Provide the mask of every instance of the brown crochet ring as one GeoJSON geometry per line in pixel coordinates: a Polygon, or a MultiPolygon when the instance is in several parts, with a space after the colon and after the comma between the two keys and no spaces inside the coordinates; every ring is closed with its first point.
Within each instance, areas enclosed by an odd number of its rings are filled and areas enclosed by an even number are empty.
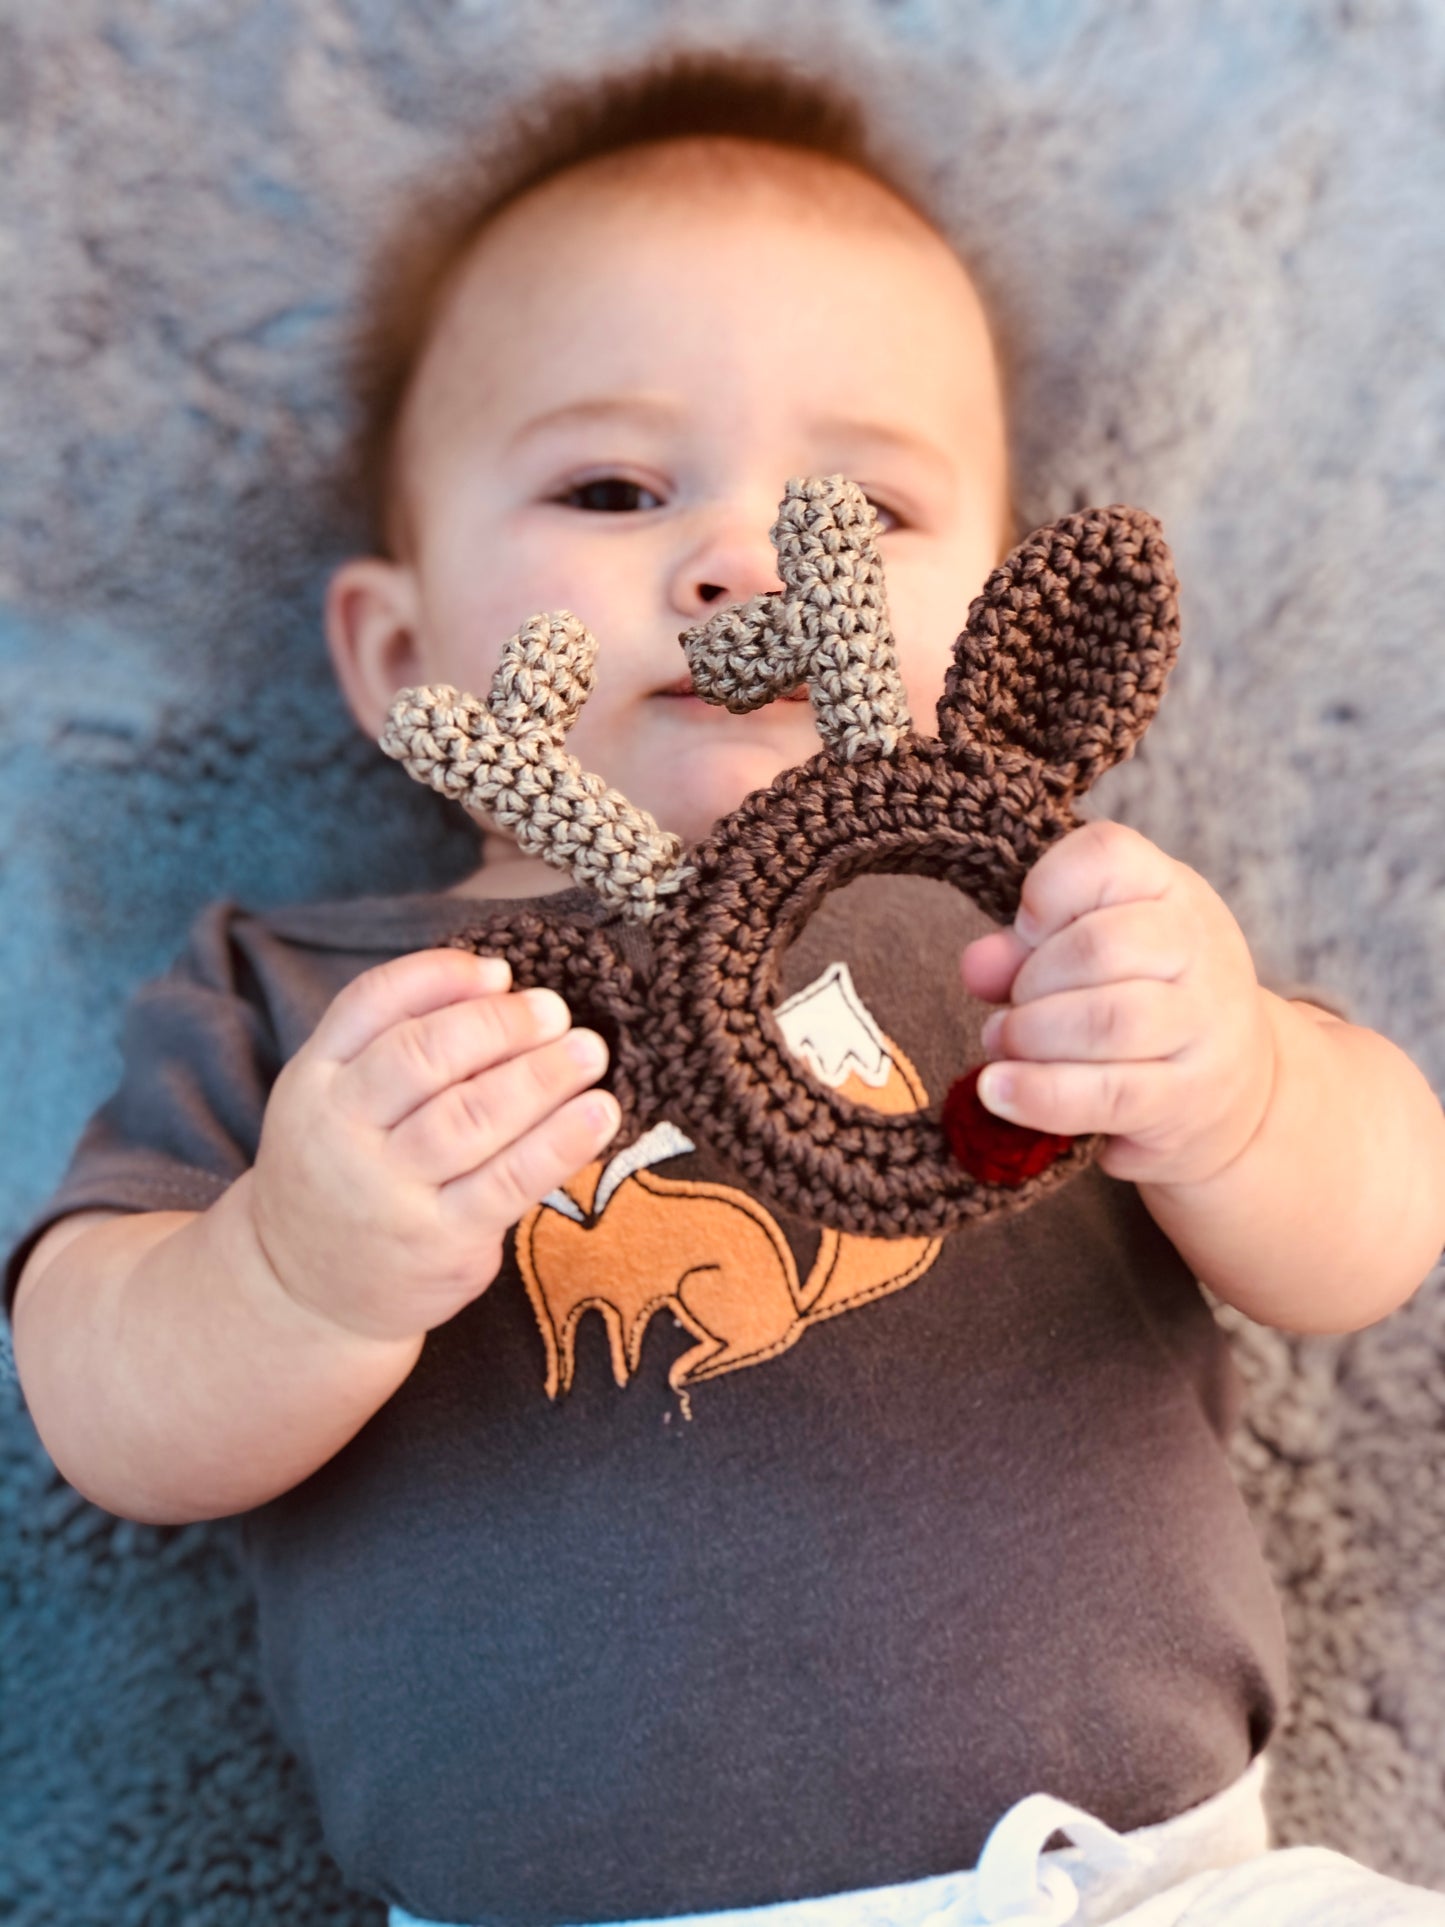
{"type": "Polygon", "coordinates": [[[827,894],[864,873],[913,873],[951,883],[1000,924],[1013,919],[1025,875],[1048,846],[1079,825],[1073,802],[1106,768],[1130,755],[1155,712],[1178,647],[1177,583],[1159,524],[1144,511],[1119,506],[1081,511],[1030,535],[992,574],[970,608],[938,708],[937,738],[913,730],[889,630],[875,516],[862,492],[839,476],[790,481],[772,533],[785,590],[720,612],[682,637],[697,694],[735,710],[752,709],[806,681],[824,748],[754,793],[690,850],[567,755],[564,735],[592,687],[597,644],[571,614],[538,615],[507,643],[487,703],[438,685],[399,693],[381,744],[415,776],[509,829],[521,847],[566,870],[599,897],[596,916],[552,916],[533,906],[476,926],[453,941],[510,960],[517,985],[545,984],[564,993],[577,1019],[601,1030],[613,1055],[607,1079],[624,1112],[613,1153],[665,1117],[714,1149],[774,1205],[837,1230],[882,1237],[930,1235],[1021,1208],[1086,1166],[1100,1138],[1051,1139],[975,1112],[1007,1152],[974,1156],[950,1120],[970,1079],[956,1083],[941,1117],[922,1111],[889,1116],[838,1095],[791,1056],[774,1014],[783,955],[827,894]]]}

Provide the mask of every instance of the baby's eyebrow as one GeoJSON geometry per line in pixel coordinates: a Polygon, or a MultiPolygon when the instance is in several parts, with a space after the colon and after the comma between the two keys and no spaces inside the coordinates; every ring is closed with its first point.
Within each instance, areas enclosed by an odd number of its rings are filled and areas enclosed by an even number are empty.
{"type": "Polygon", "coordinates": [[[867,451],[871,448],[904,455],[921,462],[945,475],[952,476],[954,464],[944,446],[930,437],[891,423],[839,416],[830,416],[813,421],[811,427],[816,434],[834,443],[847,444],[851,450],[867,451]]]}
{"type": "MultiPolygon", "coordinates": [[[[643,391],[638,393],[581,398],[559,405],[527,419],[507,438],[505,452],[513,453],[551,432],[590,425],[630,425],[655,431],[678,428],[687,413],[680,401],[643,391]]],[[[933,471],[940,480],[952,481],[956,466],[943,444],[927,435],[891,422],[839,415],[814,418],[808,425],[810,434],[833,448],[847,453],[841,464],[845,469],[874,453],[901,455],[933,471]]]]}
{"type": "Polygon", "coordinates": [[[643,394],[581,399],[563,404],[530,418],[518,427],[506,444],[507,452],[513,452],[540,435],[560,428],[624,421],[655,428],[675,425],[683,412],[680,406],[661,397],[643,394]]]}

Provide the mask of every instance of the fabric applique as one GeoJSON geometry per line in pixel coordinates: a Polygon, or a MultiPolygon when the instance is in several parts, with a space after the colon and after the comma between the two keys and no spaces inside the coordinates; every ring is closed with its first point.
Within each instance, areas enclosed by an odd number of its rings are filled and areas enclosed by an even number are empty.
{"type": "MultiPolygon", "coordinates": [[[[514,1229],[515,1256],[545,1343],[547,1395],[554,1400],[570,1388],[574,1375],[576,1326],[589,1309],[605,1320],[615,1381],[623,1388],[637,1367],[647,1326],[666,1307],[697,1342],[671,1365],[669,1381],[679,1394],[709,1379],[772,1359],[795,1344],[808,1326],[902,1289],[930,1269],[943,1243],[939,1237],[879,1238],[824,1228],[807,1277],[800,1280],[790,1244],[766,1207],[744,1190],[720,1182],[661,1177],[655,1167],[696,1148],[684,1132],[665,1119],[608,1161],[595,1160],[526,1215],[514,1229]]],[[[887,1115],[922,1109],[929,1101],[922,1079],[903,1051],[886,1036],[858,994],[846,962],[836,962],[777,1008],[788,1049],[828,1086],[887,1115]]]]}

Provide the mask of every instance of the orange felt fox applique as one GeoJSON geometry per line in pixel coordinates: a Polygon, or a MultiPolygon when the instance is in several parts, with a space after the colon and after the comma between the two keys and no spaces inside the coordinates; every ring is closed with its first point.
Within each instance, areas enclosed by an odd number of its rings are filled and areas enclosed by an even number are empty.
{"type": "MultiPolygon", "coordinates": [[[[937,1237],[878,1238],[825,1228],[808,1276],[800,1280],[790,1245],[768,1210],[747,1192],[728,1184],[662,1177],[654,1167],[696,1148],[683,1131],[665,1119],[611,1159],[594,1161],[522,1218],[514,1232],[517,1261],[544,1339],[547,1395],[555,1399],[573,1383],[577,1324],[589,1309],[600,1313],[606,1325],[615,1380],[624,1387],[638,1363],[647,1327],[654,1314],[667,1308],[697,1342],[671,1365],[670,1383],[680,1393],[713,1377],[764,1362],[793,1346],[808,1326],[907,1286],[931,1267],[943,1242],[937,1237]]],[[[881,1030],[856,990],[846,963],[836,962],[777,1009],[779,1024],[791,1053],[825,1084],[885,1115],[923,1109],[929,1098],[910,1060],[881,1030]]]]}

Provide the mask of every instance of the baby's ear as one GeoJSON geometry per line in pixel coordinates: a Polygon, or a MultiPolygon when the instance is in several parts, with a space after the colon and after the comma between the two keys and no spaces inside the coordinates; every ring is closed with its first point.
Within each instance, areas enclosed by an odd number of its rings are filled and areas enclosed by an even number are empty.
{"type": "Polygon", "coordinates": [[[336,677],[353,716],[368,735],[375,738],[381,729],[396,688],[422,680],[422,666],[416,644],[417,608],[415,582],[409,569],[376,556],[352,556],[336,568],[327,585],[324,615],[325,634],[336,677]]]}
{"type": "Polygon", "coordinates": [[[1157,520],[1143,510],[1119,505],[1082,510],[1033,533],[995,569],[970,607],[939,706],[939,733],[955,760],[964,764],[1011,746],[1057,773],[1051,788],[1083,792],[1108,768],[1129,756],[1154,714],[1179,645],[1178,587],[1169,551],[1157,520]]]}

